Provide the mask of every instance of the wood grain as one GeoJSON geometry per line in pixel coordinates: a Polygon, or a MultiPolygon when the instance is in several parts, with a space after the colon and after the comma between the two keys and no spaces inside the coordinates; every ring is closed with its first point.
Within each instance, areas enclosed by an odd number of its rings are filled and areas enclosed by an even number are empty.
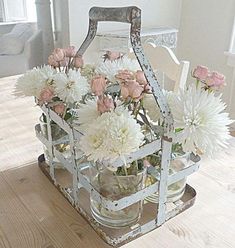
{"type": "MultiPolygon", "coordinates": [[[[15,99],[11,94],[17,76],[0,79],[0,144],[1,148],[0,157],[0,248],[72,248],[76,247],[83,248],[105,248],[109,246],[103,242],[87,223],[70,205],[41,172],[36,165],[38,156],[42,151],[41,143],[35,138],[34,127],[41,112],[35,106],[32,98],[23,98],[15,99]]],[[[212,160],[208,159],[202,161],[200,170],[188,178],[188,182],[197,190],[197,197],[195,205],[191,208],[168,222],[158,229],[147,234],[142,237],[123,246],[127,248],[153,248],[157,247],[166,248],[235,248],[235,242],[235,214],[234,210],[235,202],[235,139],[231,139],[228,149],[220,154],[212,160]]]]}

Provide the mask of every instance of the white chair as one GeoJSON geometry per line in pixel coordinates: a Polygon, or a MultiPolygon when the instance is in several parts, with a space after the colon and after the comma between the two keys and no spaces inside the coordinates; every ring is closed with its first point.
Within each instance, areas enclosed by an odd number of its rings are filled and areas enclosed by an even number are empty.
{"type": "Polygon", "coordinates": [[[174,91],[178,91],[180,88],[184,88],[186,84],[189,68],[189,62],[187,61],[179,61],[171,49],[165,46],[156,46],[156,45],[152,43],[148,43],[144,45],[144,51],[152,67],[155,72],[161,72],[171,80],[174,82],[174,91]]]}

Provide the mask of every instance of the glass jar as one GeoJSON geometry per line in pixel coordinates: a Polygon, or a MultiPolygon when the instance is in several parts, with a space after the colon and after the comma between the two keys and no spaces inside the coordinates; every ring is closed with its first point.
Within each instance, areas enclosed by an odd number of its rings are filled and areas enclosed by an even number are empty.
{"type": "MultiPolygon", "coordinates": [[[[175,174],[185,168],[189,166],[190,160],[190,153],[173,153],[169,168],[169,175],[171,175],[175,174]]],[[[186,181],[186,177],[168,186],[167,193],[167,202],[174,202],[180,199],[183,195],[185,191],[186,181]]],[[[154,183],[158,180],[160,180],[160,166],[158,163],[155,167],[156,169],[152,175],[148,174],[146,180],[145,185],[148,186],[154,183]]],[[[147,201],[154,203],[158,203],[158,192],[157,192],[146,198],[147,201]]],[[[159,159],[159,164],[160,162],[160,157],[159,159]]]]}
{"type": "MultiPolygon", "coordinates": [[[[51,131],[52,141],[54,142],[58,142],[58,144],[54,145],[54,148],[58,150],[58,151],[62,153],[68,150],[69,149],[69,145],[68,142],[65,141],[68,134],[59,126],[55,123],[53,122],[52,121],[50,125],[51,127],[51,131]]],[[[48,140],[48,131],[47,124],[45,121],[45,117],[44,119],[43,115],[39,118],[40,124],[41,132],[44,137],[48,140]]],[[[44,156],[46,161],[48,162],[49,160],[49,152],[46,146],[44,145],[43,144],[44,156]]],[[[55,162],[55,168],[63,168],[63,167],[58,160],[54,157],[53,161],[55,162]]]]}
{"type": "MultiPolygon", "coordinates": [[[[145,180],[146,170],[144,169],[140,172],[133,174],[130,173],[130,171],[126,170],[128,174],[124,175],[120,172],[120,167],[116,172],[109,169],[101,163],[94,163],[90,168],[90,173],[91,183],[96,190],[104,197],[112,201],[120,199],[124,197],[129,196],[144,188],[144,184],[145,180]]],[[[93,198],[92,191],[90,196],[91,206],[91,211],[94,218],[97,222],[105,226],[114,228],[118,228],[132,225],[138,222],[140,218],[142,210],[142,206],[143,200],[139,201],[127,207],[117,211],[110,210],[104,207],[93,198]]]]}

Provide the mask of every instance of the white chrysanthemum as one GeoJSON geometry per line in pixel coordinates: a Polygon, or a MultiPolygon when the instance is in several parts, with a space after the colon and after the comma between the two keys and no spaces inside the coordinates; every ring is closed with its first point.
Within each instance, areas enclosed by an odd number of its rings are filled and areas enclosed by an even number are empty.
{"type": "Polygon", "coordinates": [[[85,104],[82,104],[78,107],[80,108],[76,110],[76,115],[78,116],[78,120],[74,121],[76,124],[80,124],[79,125],[77,128],[79,131],[84,132],[87,128],[90,123],[91,123],[100,116],[100,115],[97,109],[97,103],[96,99],[92,100],[88,100],[85,104]]]}
{"type": "Polygon", "coordinates": [[[128,155],[132,152],[138,150],[144,139],[144,135],[142,134],[140,125],[136,121],[127,110],[121,111],[117,108],[115,111],[109,112],[104,113],[91,123],[83,136],[80,141],[80,146],[81,150],[85,153],[89,160],[99,161],[106,160],[113,160],[121,156],[128,155]]]}
{"type": "Polygon", "coordinates": [[[46,86],[51,84],[53,76],[56,72],[52,67],[47,65],[46,67],[45,65],[41,67],[33,68],[32,70],[28,71],[22,76],[18,79],[15,87],[14,94],[18,96],[22,95],[27,96],[32,96],[39,97],[41,90],[46,86]]]}
{"type": "MultiPolygon", "coordinates": [[[[161,117],[160,110],[154,97],[153,94],[145,94],[143,101],[143,105],[146,110],[148,116],[152,122],[157,123],[161,117]]],[[[163,90],[163,93],[166,98],[169,105],[170,108],[174,103],[175,93],[171,91],[169,91],[163,90]]]]}
{"type": "Polygon", "coordinates": [[[83,95],[84,95],[88,92],[89,88],[89,86],[86,78],[82,76],[81,75],[79,71],[69,69],[68,75],[63,72],[59,73],[58,73],[54,76],[55,84],[55,89],[58,96],[60,98],[64,101],[72,104],[81,100],[83,95]]]}
{"type": "Polygon", "coordinates": [[[221,101],[221,95],[216,97],[214,93],[209,93],[198,88],[198,89],[194,86],[190,86],[188,90],[180,92],[174,103],[171,107],[173,115],[176,128],[181,128],[184,130],[179,133],[177,141],[181,143],[185,152],[192,152],[197,153],[199,151],[208,156],[211,156],[223,148],[226,147],[228,139],[230,138],[229,132],[228,125],[232,123],[228,116],[228,113],[222,113],[225,109],[226,105],[221,101]]]}
{"type": "Polygon", "coordinates": [[[115,76],[117,74],[119,70],[128,70],[134,72],[135,72],[138,70],[140,70],[140,68],[139,64],[137,60],[131,59],[126,56],[123,56],[122,58],[111,61],[110,60],[106,60],[100,63],[97,68],[96,71],[96,72],[105,76],[110,80],[108,81],[114,82],[116,81],[115,76]]]}

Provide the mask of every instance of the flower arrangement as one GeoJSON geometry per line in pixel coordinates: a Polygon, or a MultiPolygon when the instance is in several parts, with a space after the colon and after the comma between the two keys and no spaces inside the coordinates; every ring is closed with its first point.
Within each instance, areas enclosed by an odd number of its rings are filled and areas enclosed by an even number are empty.
{"type": "MultiPolygon", "coordinates": [[[[103,56],[103,60],[95,66],[91,65],[84,65],[83,58],[77,55],[74,46],[63,49],[56,48],[48,59],[48,64],[27,72],[18,79],[15,90],[17,94],[36,97],[39,105],[45,104],[66,120],[76,113],[74,122],[83,135],[79,143],[82,150],[89,160],[99,161],[114,160],[120,157],[124,158],[131,153],[139,149],[143,144],[148,143],[162,135],[156,125],[161,125],[161,116],[150,87],[137,61],[129,58],[125,55],[117,52],[108,52],[103,56]]],[[[192,152],[196,154],[203,154],[211,156],[222,148],[226,146],[229,135],[228,125],[232,122],[224,111],[226,106],[221,100],[221,96],[213,93],[225,85],[225,76],[217,72],[210,72],[208,68],[203,66],[198,66],[191,74],[196,79],[196,83],[179,92],[170,92],[164,91],[173,114],[175,126],[175,142],[180,144],[184,152],[192,152]]]]}
{"type": "MultiPolygon", "coordinates": [[[[103,56],[103,60],[96,65],[84,64],[82,57],[77,55],[73,46],[64,49],[56,48],[48,59],[48,64],[29,71],[19,78],[16,85],[15,95],[34,96],[38,105],[45,105],[54,111],[83,135],[77,142],[78,154],[83,154],[87,160],[93,162],[92,170],[95,170],[90,182],[102,194],[113,199],[117,199],[132,194],[141,189],[146,185],[154,183],[157,177],[151,178],[149,182],[145,180],[144,172],[150,167],[160,168],[161,150],[140,160],[127,164],[126,157],[132,153],[138,151],[142,146],[160,138],[163,134],[163,121],[151,88],[137,61],[129,58],[125,55],[118,52],[108,52],[103,56]],[[114,162],[118,157],[122,159],[124,165],[120,167],[115,167],[114,162]]],[[[199,66],[191,73],[197,82],[177,92],[163,91],[173,115],[175,129],[172,150],[172,158],[177,154],[190,154],[212,156],[225,147],[230,136],[228,126],[232,122],[224,111],[226,106],[221,100],[221,96],[214,93],[225,85],[225,78],[222,74],[215,72],[210,72],[208,68],[203,66],[199,66]]],[[[139,219],[142,202],[138,202],[124,210],[114,211],[109,211],[101,206],[97,201],[93,199],[91,193],[91,210],[94,217],[104,225],[120,227],[135,222],[139,219]]],[[[169,186],[168,191],[173,193],[175,201],[175,194],[183,195],[186,180],[182,180],[169,186]]],[[[171,174],[183,164],[175,159],[170,165],[169,173],[171,174]]],[[[157,196],[150,196],[155,203],[157,196]]]]}

